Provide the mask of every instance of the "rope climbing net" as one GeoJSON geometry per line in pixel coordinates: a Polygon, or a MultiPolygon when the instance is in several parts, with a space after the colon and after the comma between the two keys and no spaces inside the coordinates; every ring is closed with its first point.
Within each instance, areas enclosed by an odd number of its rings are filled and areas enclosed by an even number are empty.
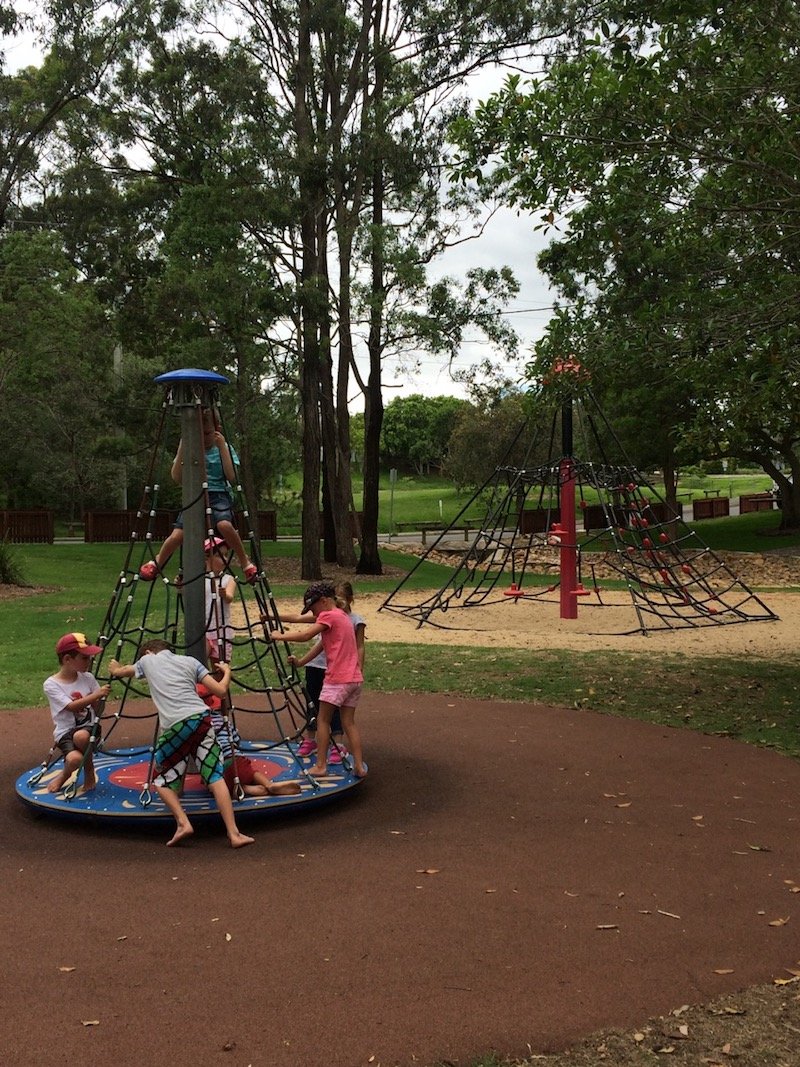
{"type": "MultiPolygon", "coordinates": [[[[171,396],[167,390],[145,487],[97,641],[102,650],[91,668],[100,685],[111,680],[107,666],[112,659],[132,664],[144,643],[157,637],[166,640],[178,654],[190,652],[196,635],[190,634],[184,605],[194,586],[202,583],[204,604],[203,641],[231,666],[231,689],[220,710],[224,720],[223,755],[234,760],[239,753],[267,753],[278,748],[291,754],[304,789],[319,790],[319,784],[296,754],[296,741],[313,722],[313,713],[295,668],[287,665],[282,656],[283,645],[269,641],[268,630],[281,628],[281,621],[262,562],[259,536],[252,523],[239,480],[229,485],[238,538],[250,563],[247,577],[235,568],[235,554],[219,534],[206,477],[200,491],[205,517],[206,548],[213,545],[222,563],[214,569],[187,569],[182,544],[177,546],[174,563],[157,565],[162,491],[155,472],[169,467],[167,435],[171,396]],[[238,725],[249,736],[259,740],[241,741],[238,725]]],[[[150,803],[158,722],[146,689],[133,678],[114,681],[113,712],[104,706],[93,727],[92,741],[87,752],[101,752],[112,759],[118,750],[128,761],[134,754],[149,758],[149,771],[140,796],[142,806],[150,803]],[[138,753],[115,747],[116,734],[125,720],[153,720],[152,742],[138,753]]],[[[28,784],[36,783],[62,756],[54,745],[28,784]]],[[[210,404],[216,426],[223,426],[215,397],[210,404]]],[[[74,796],[79,775],[63,789],[67,798],[74,796]]],[[[197,404],[209,404],[208,391],[197,394],[197,404]]]]}
{"type": "MultiPolygon", "coordinates": [[[[561,517],[566,474],[563,456],[557,454],[556,414],[552,418],[545,462],[498,466],[384,602],[379,609],[395,612],[425,624],[449,628],[444,618],[450,608],[472,608],[501,602],[550,599],[560,586],[563,551],[572,550],[577,556],[577,582],[573,594],[603,604],[603,592],[596,574],[600,570],[624,584],[631,597],[638,624],[629,633],[773,620],[777,617],[659,494],[650,481],[629,462],[589,391],[576,408],[582,455],[569,459],[569,491],[575,493],[585,536],[572,538],[561,517]],[[462,518],[484,499],[487,503],[484,517],[470,544],[459,552],[452,574],[438,590],[419,601],[409,597],[412,576],[427,559],[438,558],[443,546],[453,552],[452,532],[463,526],[462,518]]],[[[542,454],[543,439],[530,433],[525,461],[542,454]]],[[[523,427],[511,447],[530,429],[523,427]]]]}

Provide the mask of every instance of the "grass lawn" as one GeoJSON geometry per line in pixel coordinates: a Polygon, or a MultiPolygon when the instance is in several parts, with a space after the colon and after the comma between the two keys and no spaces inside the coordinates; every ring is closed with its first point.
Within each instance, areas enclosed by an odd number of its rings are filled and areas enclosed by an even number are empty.
{"type": "Polygon", "coordinates": [[[739,516],[710,519],[688,524],[710,548],[722,551],[763,553],[778,549],[797,548],[800,544],[800,530],[785,534],[779,532],[780,512],[776,510],[769,512],[756,512],[739,516]]]}
{"type": "MultiPolygon", "coordinates": [[[[733,552],[766,553],[777,550],[800,548],[800,531],[785,533],[779,532],[780,512],[776,510],[771,512],[758,512],[737,516],[730,516],[687,523],[704,544],[716,551],[733,552]]],[[[596,539],[596,532],[586,536],[579,533],[578,541],[588,540],[587,551],[607,551],[609,541],[606,534],[596,539]]]]}
{"type": "MultiPolygon", "coordinates": [[[[465,694],[474,697],[585,707],[670,725],[735,736],[751,743],[770,746],[794,756],[800,754],[800,663],[720,657],[697,664],[686,657],[652,654],[503,651],[466,647],[456,649],[427,645],[424,660],[419,655],[419,643],[391,644],[370,643],[369,688],[380,691],[414,690],[465,694]]],[[[14,546],[13,553],[27,581],[45,591],[5,602],[5,611],[13,621],[0,648],[0,709],[42,704],[41,682],[54,666],[52,646],[59,635],[72,629],[85,631],[92,640],[98,634],[127,553],[126,545],[63,544],[14,546]]],[[[721,549],[758,543],[759,530],[771,516],[758,513],[740,518],[709,521],[700,525],[713,528],[711,537],[721,549]]],[[[407,588],[437,589],[451,573],[449,568],[426,562],[416,570],[407,588]]],[[[264,542],[263,551],[268,575],[270,557],[300,557],[300,543],[264,542]]],[[[296,599],[305,582],[300,580],[273,585],[276,600],[296,599]]],[[[383,562],[405,570],[415,562],[410,556],[389,550],[382,553],[383,562]]],[[[369,582],[370,591],[390,593],[398,582],[394,576],[369,582]]]]}
{"type": "MultiPolygon", "coordinates": [[[[389,481],[388,473],[384,472],[380,480],[379,497],[379,531],[387,534],[397,523],[442,522],[449,525],[471,501],[472,491],[458,491],[449,479],[434,475],[420,477],[401,474],[393,487],[389,481]]],[[[705,499],[705,491],[719,491],[720,495],[735,498],[742,494],[769,491],[772,481],[763,473],[749,472],[736,475],[686,475],[679,484],[680,499],[687,504],[694,498],[705,499]]],[[[292,492],[279,502],[278,527],[282,535],[298,534],[300,529],[300,506],[298,496],[300,484],[291,484],[292,492]]],[[[482,521],[485,509],[480,499],[473,502],[464,518],[476,527],[482,521]]],[[[361,480],[355,472],[353,485],[356,510],[361,508],[361,480]]],[[[588,488],[584,494],[588,503],[596,502],[596,493],[588,488]]],[[[656,480],[653,484],[654,489],[663,496],[665,488],[656,480]]]]}

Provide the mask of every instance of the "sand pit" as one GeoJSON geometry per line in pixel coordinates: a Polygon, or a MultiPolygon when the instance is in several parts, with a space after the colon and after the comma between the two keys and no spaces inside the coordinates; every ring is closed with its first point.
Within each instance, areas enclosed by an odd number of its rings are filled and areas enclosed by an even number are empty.
{"type": "Polygon", "coordinates": [[[643,653],[667,652],[709,656],[746,654],[772,658],[798,655],[800,628],[800,594],[781,593],[765,594],[760,598],[780,618],[774,622],[756,622],[657,632],[646,635],[625,633],[640,625],[628,594],[603,592],[603,606],[592,596],[593,603],[581,602],[577,620],[561,620],[557,601],[521,600],[473,608],[457,608],[431,615],[436,625],[426,624],[418,628],[415,620],[379,608],[386,598],[379,594],[359,595],[356,608],[367,620],[367,636],[371,641],[431,643],[449,645],[479,644],[488,647],[512,647],[532,650],[558,648],[586,651],[608,650],[643,653]]]}
{"type": "MultiPolygon", "coordinates": [[[[354,607],[367,621],[367,639],[374,642],[511,647],[531,650],[557,648],[585,651],[609,650],[639,653],[678,653],[690,651],[693,655],[754,655],[766,658],[779,658],[798,655],[800,626],[800,593],[772,593],[759,596],[765,605],[779,616],[778,621],[751,622],[652,632],[648,635],[629,633],[640,625],[629,595],[623,592],[603,592],[603,605],[598,604],[596,595],[581,601],[577,620],[561,620],[557,600],[513,600],[471,608],[458,607],[432,613],[431,622],[419,627],[416,619],[380,608],[387,594],[358,591],[354,607]]],[[[414,604],[432,594],[415,591],[397,602],[414,604]]],[[[297,610],[295,603],[278,603],[279,609],[297,610]]]]}

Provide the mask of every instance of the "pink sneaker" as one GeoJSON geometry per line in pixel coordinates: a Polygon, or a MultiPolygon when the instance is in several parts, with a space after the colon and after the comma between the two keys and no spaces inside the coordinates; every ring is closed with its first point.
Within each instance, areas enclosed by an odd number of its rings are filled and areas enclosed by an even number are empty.
{"type": "Polygon", "coordinates": [[[306,758],[316,753],[317,747],[316,739],[311,738],[305,738],[300,744],[297,751],[298,758],[306,758]]]}
{"type": "Polygon", "coordinates": [[[256,565],[250,562],[244,569],[244,577],[249,584],[253,584],[256,582],[258,575],[258,569],[256,565]]]}
{"type": "Polygon", "coordinates": [[[343,758],[350,754],[348,752],[343,746],[337,746],[331,745],[328,752],[327,761],[330,764],[340,764],[343,762],[343,758]]]}
{"type": "Polygon", "coordinates": [[[158,575],[159,571],[157,564],[153,561],[149,561],[141,566],[139,570],[139,575],[141,579],[147,582],[154,581],[158,575]]]}

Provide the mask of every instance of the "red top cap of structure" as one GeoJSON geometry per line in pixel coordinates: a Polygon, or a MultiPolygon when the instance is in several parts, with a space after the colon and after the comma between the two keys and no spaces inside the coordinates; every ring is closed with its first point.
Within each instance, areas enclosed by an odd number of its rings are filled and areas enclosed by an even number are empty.
{"type": "Polygon", "coordinates": [[[557,359],[549,369],[543,378],[543,382],[546,386],[552,384],[558,380],[565,381],[570,377],[576,381],[579,379],[584,380],[588,378],[588,373],[574,356],[570,355],[562,359],[557,359]]]}
{"type": "Polygon", "coordinates": [[[572,373],[577,376],[586,374],[579,362],[574,357],[570,356],[564,359],[556,361],[551,368],[551,375],[572,373]]]}

